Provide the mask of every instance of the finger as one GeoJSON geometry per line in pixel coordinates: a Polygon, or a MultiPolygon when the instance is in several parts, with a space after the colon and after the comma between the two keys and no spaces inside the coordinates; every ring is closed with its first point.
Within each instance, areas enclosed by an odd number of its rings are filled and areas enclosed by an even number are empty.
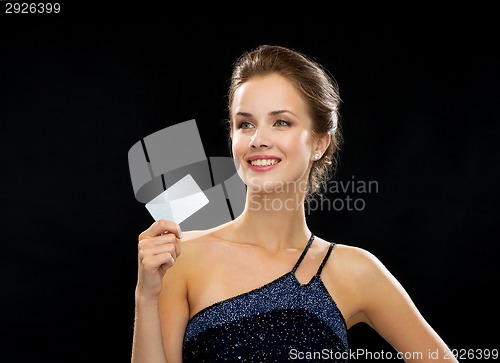
{"type": "Polygon", "coordinates": [[[175,241],[179,241],[179,239],[177,235],[169,232],[170,233],[163,233],[157,236],[151,238],[153,239],[160,243],[174,243],[175,241]]]}
{"type": "Polygon", "coordinates": [[[144,269],[150,272],[157,272],[161,268],[165,270],[173,266],[175,262],[175,258],[169,253],[160,254],[154,255],[144,259],[142,263],[144,269]]]}
{"type": "Polygon", "coordinates": [[[181,254],[181,250],[180,243],[178,239],[175,239],[177,240],[173,243],[175,247],[176,258],[181,254]]]}
{"type": "MultiPolygon", "coordinates": [[[[167,244],[171,244],[171,245],[175,246],[176,255],[178,256],[181,252],[180,240],[174,234],[170,233],[166,234],[164,234],[160,236],[152,238],[153,239],[148,239],[147,245],[151,247],[152,246],[167,244]]],[[[147,240],[143,240],[144,243],[147,240]]]]}
{"type": "Polygon", "coordinates": [[[177,254],[180,254],[180,241],[177,237],[177,236],[172,233],[167,233],[169,234],[163,234],[159,236],[150,238],[143,239],[139,241],[139,248],[143,248],[144,249],[166,244],[170,244],[174,245],[176,250],[177,254]]]}
{"type": "Polygon", "coordinates": [[[179,239],[182,238],[182,232],[180,226],[176,223],[172,221],[162,219],[153,223],[149,228],[142,232],[139,236],[139,240],[150,237],[153,237],[161,235],[167,232],[175,234],[179,239]]]}
{"type": "Polygon", "coordinates": [[[150,256],[154,256],[163,254],[168,253],[175,259],[177,258],[179,254],[177,248],[175,244],[170,243],[168,244],[154,245],[151,247],[142,248],[142,245],[139,251],[139,258],[140,260],[144,260],[150,257],[150,256]]]}

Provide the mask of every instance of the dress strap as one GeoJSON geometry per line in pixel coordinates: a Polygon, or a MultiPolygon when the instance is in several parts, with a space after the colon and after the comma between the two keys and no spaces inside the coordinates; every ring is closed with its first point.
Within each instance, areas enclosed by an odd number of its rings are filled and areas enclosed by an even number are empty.
{"type": "Polygon", "coordinates": [[[295,273],[300,264],[304,258],[314,239],[314,235],[315,234],[311,233],[311,236],[306,246],[302,252],[298,260],[292,270],[293,273],[295,273]]]}
{"type": "Polygon", "coordinates": [[[322,270],[328,259],[330,255],[335,244],[336,243],[332,242],[329,247],[327,252],[321,264],[318,269],[317,273],[315,274],[319,276],[321,274],[322,270]]]}

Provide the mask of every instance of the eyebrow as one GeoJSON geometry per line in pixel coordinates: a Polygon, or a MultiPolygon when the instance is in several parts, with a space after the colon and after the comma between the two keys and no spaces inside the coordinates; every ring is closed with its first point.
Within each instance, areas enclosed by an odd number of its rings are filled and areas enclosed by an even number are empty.
{"type": "MultiPolygon", "coordinates": [[[[278,110],[269,112],[270,117],[271,116],[275,116],[280,115],[285,113],[289,113],[296,117],[298,116],[294,114],[294,113],[288,110],[278,110]]],[[[246,112],[237,112],[236,115],[238,115],[246,117],[250,117],[254,116],[250,113],[246,112]]]]}

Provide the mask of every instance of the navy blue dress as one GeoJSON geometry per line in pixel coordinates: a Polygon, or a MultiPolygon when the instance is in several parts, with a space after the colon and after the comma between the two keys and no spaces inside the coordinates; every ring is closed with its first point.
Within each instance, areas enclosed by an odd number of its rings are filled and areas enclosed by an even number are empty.
{"type": "Polygon", "coordinates": [[[190,319],[186,328],[183,344],[183,362],[284,362],[289,361],[348,362],[348,341],[346,323],[334,300],[328,292],[321,278],[321,272],[335,244],[330,245],[327,253],[313,278],[306,284],[302,284],[297,280],[295,273],[315,238],[312,234],[305,248],[291,271],[256,289],[216,303],[201,310],[190,319]]]}

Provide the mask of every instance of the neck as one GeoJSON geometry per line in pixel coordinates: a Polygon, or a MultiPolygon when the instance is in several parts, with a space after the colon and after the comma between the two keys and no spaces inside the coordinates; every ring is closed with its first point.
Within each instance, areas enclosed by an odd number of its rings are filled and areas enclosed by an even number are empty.
{"type": "Polygon", "coordinates": [[[254,193],[248,192],[247,195],[245,208],[241,215],[234,222],[234,226],[242,235],[247,243],[257,244],[261,244],[271,249],[290,248],[301,248],[310,236],[310,232],[306,222],[305,214],[304,199],[305,195],[302,193],[254,193]]]}

